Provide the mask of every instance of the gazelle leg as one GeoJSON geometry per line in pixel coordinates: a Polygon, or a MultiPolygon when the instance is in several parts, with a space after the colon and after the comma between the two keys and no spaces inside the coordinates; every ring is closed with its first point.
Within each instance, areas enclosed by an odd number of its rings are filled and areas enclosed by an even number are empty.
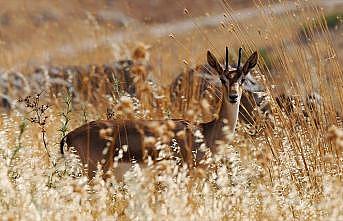
{"type": "Polygon", "coordinates": [[[186,160],[189,167],[189,168],[193,168],[194,167],[193,156],[192,150],[193,144],[193,138],[191,130],[188,128],[186,128],[185,131],[185,140],[186,156],[186,160]]]}

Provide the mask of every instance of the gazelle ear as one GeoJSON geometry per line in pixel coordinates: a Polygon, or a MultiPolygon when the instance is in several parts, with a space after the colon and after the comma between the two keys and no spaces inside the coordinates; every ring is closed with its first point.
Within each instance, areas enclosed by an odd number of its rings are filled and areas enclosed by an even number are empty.
{"type": "Polygon", "coordinates": [[[218,72],[218,74],[222,74],[223,72],[223,70],[221,66],[215,56],[209,51],[207,51],[207,60],[208,64],[218,72]]]}
{"type": "Polygon", "coordinates": [[[242,71],[245,76],[250,70],[256,66],[258,58],[258,53],[255,51],[248,59],[244,65],[242,71]]]}

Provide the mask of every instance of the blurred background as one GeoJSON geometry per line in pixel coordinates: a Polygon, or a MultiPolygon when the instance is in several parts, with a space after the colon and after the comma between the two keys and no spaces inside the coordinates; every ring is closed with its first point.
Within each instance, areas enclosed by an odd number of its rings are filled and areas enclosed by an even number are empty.
{"type": "MultiPolygon", "coordinates": [[[[133,47],[138,42],[143,42],[151,47],[151,52],[154,62],[162,63],[167,73],[171,75],[168,60],[172,57],[172,67],[181,66],[183,58],[192,63],[199,63],[199,56],[203,57],[204,51],[210,47],[218,47],[224,44],[233,44],[236,40],[227,29],[244,24],[255,27],[255,34],[259,29],[261,35],[266,29],[266,23],[262,21],[263,10],[258,8],[264,6],[269,7],[274,6],[278,7],[276,14],[270,17],[284,16],[284,25],[294,25],[287,15],[297,10],[297,4],[310,4],[317,5],[324,10],[326,16],[330,17],[330,27],[338,47],[342,47],[342,29],[340,28],[343,2],[339,0],[311,1],[280,1],[236,0],[221,1],[217,0],[148,0],[144,1],[136,0],[103,0],[93,1],[89,0],[53,1],[40,0],[32,1],[25,0],[21,1],[17,0],[9,1],[1,0],[0,19],[0,68],[4,70],[22,70],[32,66],[52,64],[54,65],[102,63],[110,62],[117,57],[126,57],[124,47],[133,47]],[[223,17],[224,13],[232,15],[232,19],[223,17]],[[223,29],[219,31],[221,23],[228,23],[223,29]],[[176,39],[170,39],[169,35],[175,35],[176,39]],[[218,45],[216,41],[223,42],[218,45]]],[[[301,25],[293,27],[301,33],[301,25]]],[[[269,47],[265,41],[264,46],[269,47]]],[[[299,17],[297,23],[301,22],[299,17]]]]}

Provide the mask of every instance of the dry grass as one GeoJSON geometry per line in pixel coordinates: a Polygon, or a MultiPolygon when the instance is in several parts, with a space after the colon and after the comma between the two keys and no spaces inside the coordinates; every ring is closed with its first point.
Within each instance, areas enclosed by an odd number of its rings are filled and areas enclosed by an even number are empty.
{"type": "MultiPolygon", "coordinates": [[[[134,31],[138,27],[184,19],[183,8],[191,8],[194,16],[202,16],[206,14],[216,13],[221,11],[220,3],[206,0],[198,0],[195,4],[192,0],[172,1],[154,1],[142,2],[138,0],[125,0],[109,1],[105,0],[93,1],[86,0],[82,1],[74,0],[66,2],[38,0],[33,3],[29,1],[14,0],[10,2],[3,2],[0,11],[0,45],[1,55],[0,60],[1,68],[21,70],[44,63],[49,63],[59,65],[74,64],[104,63],[113,60],[113,53],[112,42],[104,42],[98,39],[110,37],[121,31],[134,31]],[[87,49],[75,55],[75,50],[70,50],[69,45],[78,50],[84,50],[85,44],[87,49]]],[[[250,1],[237,1],[234,7],[239,8],[251,5],[250,1]]]]}
{"type": "MultiPolygon", "coordinates": [[[[265,10],[256,19],[238,22],[230,18],[231,10],[229,4],[222,7],[227,13],[223,26],[219,24],[217,29],[201,29],[192,34],[169,39],[158,39],[151,50],[153,73],[155,77],[165,84],[185,65],[181,60],[186,60],[189,67],[204,61],[205,49],[210,48],[219,56],[224,45],[234,48],[243,45],[245,51],[251,52],[259,48],[267,49],[268,61],[261,59],[258,66],[259,81],[265,84],[272,109],[273,121],[265,120],[258,121],[262,131],[254,136],[247,135],[244,125],[239,124],[233,143],[221,143],[217,154],[208,153],[206,159],[211,166],[209,170],[196,170],[191,177],[186,167],[178,165],[172,160],[165,160],[143,168],[136,164],[126,174],[121,184],[113,177],[105,181],[101,177],[101,170],[90,184],[85,176],[80,176],[80,166],[75,156],[67,155],[64,159],[59,152],[59,142],[62,136],[60,131],[66,118],[59,114],[68,112],[67,118],[71,120],[67,127],[74,128],[86,120],[105,118],[105,110],[95,113],[90,104],[85,104],[86,113],[74,111],[70,113],[63,109],[66,105],[60,100],[51,100],[55,105],[44,112],[47,117],[46,134],[49,159],[42,138],[42,128],[25,120],[31,113],[24,115],[14,110],[10,115],[1,115],[0,120],[0,217],[5,220],[208,220],[343,220],[342,165],[343,161],[342,130],[343,83],[340,50],[338,43],[342,28],[331,33],[324,23],[317,22],[318,28],[308,28],[306,34],[310,41],[304,42],[300,37],[300,31],[304,24],[309,25],[323,16],[323,11],[307,2],[299,1],[297,10],[278,16],[268,15],[265,10]],[[292,114],[286,115],[276,103],[275,99],[278,94],[286,92],[294,96],[302,97],[313,91],[319,92],[323,102],[314,110],[296,103],[292,114]]],[[[149,45],[157,39],[143,39],[149,45]]],[[[107,45],[106,50],[111,53],[111,47],[107,45]]]]}

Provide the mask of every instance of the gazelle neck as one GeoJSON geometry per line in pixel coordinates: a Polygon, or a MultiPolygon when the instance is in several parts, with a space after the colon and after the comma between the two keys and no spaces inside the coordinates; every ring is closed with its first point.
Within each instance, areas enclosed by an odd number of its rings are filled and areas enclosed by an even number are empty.
{"type": "Polygon", "coordinates": [[[215,147],[215,141],[218,140],[223,139],[227,133],[223,134],[223,126],[228,126],[229,132],[229,134],[234,134],[235,129],[238,117],[240,100],[241,97],[239,97],[238,101],[234,103],[230,103],[228,100],[228,91],[226,87],[224,85],[223,89],[223,93],[222,102],[219,113],[218,117],[212,121],[211,122],[202,124],[204,139],[205,137],[206,144],[209,148],[214,149],[215,147]],[[227,124],[224,123],[224,120],[227,120],[227,124]]]}

